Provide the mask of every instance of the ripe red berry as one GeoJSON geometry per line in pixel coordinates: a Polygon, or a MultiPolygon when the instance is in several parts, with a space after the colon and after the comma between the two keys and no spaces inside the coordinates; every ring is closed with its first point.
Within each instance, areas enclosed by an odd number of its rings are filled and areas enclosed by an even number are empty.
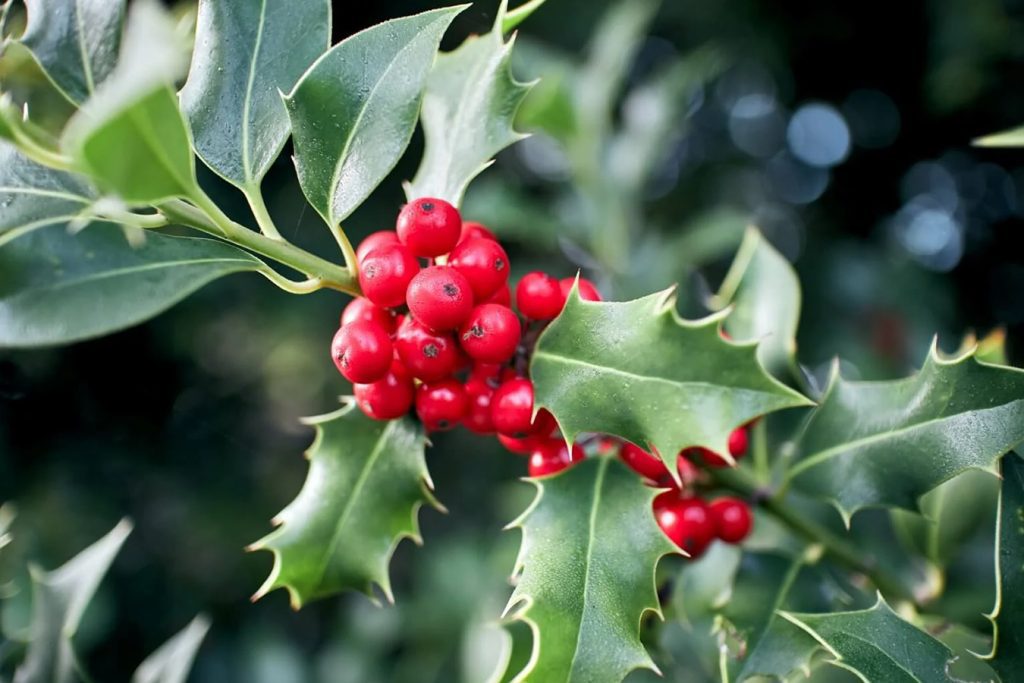
{"type": "Polygon", "coordinates": [[[520,280],[516,288],[516,302],[520,311],[525,317],[535,320],[551,320],[559,314],[564,305],[564,297],[561,292],[558,280],[547,274],[537,271],[525,274],[520,280]]]}
{"type": "Polygon", "coordinates": [[[522,455],[528,455],[547,437],[535,436],[530,436],[522,438],[517,438],[511,437],[501,434],[497,434],[497,438],[502,445],[511,452],[522,455]]]}
{"type": "Polygon", "coordinates": [[[400,417],[407,413],[413,404],[414,396],[414,384],[412,378],[400,361],[392,361],[389,372],[381,379],[372,383],[354,385],[354,394],[357,404],[366,415],[377,420],[388,420],[400,417]]]}
{"type": "Polygon", "coordinates": [[[619,455],[623,462],[640,475],[653,481],[658,481],[669,474],[661,458],[629,442],[624,442],[620,448],[619,455]]]}
{"type": "Polygon", "coordinates": [[[481,303],[491,303],[511,307],[511,288],[506,284],[498,289],[495,293],[481,303]]]}
{"type": "Polygon", "coordinates": [[[394,342],[395,349],[412,376],[423,381],[430,382],[440,380],[450,376],[456,371],[459,360],[459,354],[455,337],[449,333],[435,333],[410,316],[406,316],[398,328],[394,342]]]}
{"type": "Polygon", "coordinates": [[[415,401],[416,411],[427,431],[439,431],[451,429],[457,425],[467,413],[468,405],[468,398],[462,384],[454,379],[446,379],[438,382],[422,384],[417,390],[415,401]]]}
{"type": "Polygon", "coordinates": [[[376,305],[387,308],[395,307],[404,303],[409,284],[420,269],[419,263],[410,251],[400,244],[388,244],[372,250],[361,261],[359,273],[359,282],[363,295],[376,305]]]}
{"type": "Polygon", "coordinates": [[[717,537],[728,543],[738,543],[747,537],[752,529],[753,521],[749,507],[744,501],[733,497],[722,497],[711,502],[709,508],[716,527],[717,537]]]}
{"type": "Polygon", "coordinates": [[[468,317],[473,308],[473,295],[469,283],[463,275],[449,266],[430,266],[419,272],[409,284],[406,298],[410,311],[414,317],[429,328],[439,331],[451,330],[460,326],[468,317]]]}
{"type": "Polygon", "coordinates": [[[695,465],[684,455],[684,452],[679,452],[676,464],[678,473],[684,488],[693,484],[697,479],[699,475],[699,471],[695,465]]]}
{"type": "Polygon", "coordinates": [[[459,240],[459,244],[469,239],[482,238],[497,241],[497,239],[493,232],[478,222],[467,221],[463,223],[459,240]]]}
{"type": "Polygon", "coordinates": [[[462,230],[462,221],[457,209],[445,200],[436,198],[419,198],[405,205],[402,209],[397,220],[396,229],[400,241],[408,247],[417,257],[436,257],[450,252],[458,241],[462,230]]]}
{"type": "MultiPolygon", "coordinates": [[[[579,279],[578,291],[580,298],[585,301],[602,301],[602,297],[596,288],[594,284],[585,278],[581,277],[579,279]]],[[[560,290],[563,300],[567,298],[575,280],[573,277],[564,278],[559,281],[560,290]]]]}
{"type": "Polygon", "coordinates": [[[502,382],[503,365],[495,363],[487,363],[475,362],[470,373],[469,379],[481,381],[487,383],[492,389],[496,389],[502,382]]]}
{"type": "Polygon", "coordinates": [[[463,421],[464,426],[472,432],[480,434],[489,434],[494,433],[493,420],[492,422],[490,407],[495,389],[485,381],[471,378],[464,386],[468,401],[468,409],[463,421]]]}
{"type": "Polygon", "coordinates": [[[494,304],[484,304],[474,308],[460,329],[459,338],[462,347],[470,357],[477,361],[489,363],[504,363],[514,356],[521,337],[521,325],[518,317],[510,308],[494,304]]]}
{"type": "Polygon", "coordinates": [[[516,438],[523,438],[532,434],[549,435],[556,425],[552,416],[546,411],[539,411],[536,421],[532,421],[534,392],[532,381],[522,378],[513,378],[503,383],[496,391],[492,403],[492,419],[497,432],[516,438]]]}
{"type": "Polygon", "coordinates": [[[747,431],[744,427],[740,427],[731,432],[728,441],[728,450],[733,457],[738,459],[745,455],[747,451],[749,443],[749,439],[747,431]]]}
{"type": "Polygon", "coordinates": [[[364,320],[360,320],[341,327],[336,333],[332,342],[331,354],[337,368],[345,378],[354,383],[367,383],[374,382],[384,377],[390,366],[394,352],[392,342],[388,333],[379,323],[364,320]]]}
{"type": "Polygon", "coordinates": [[[530,477],[539,477],[554,474],[567,468],[574,463],[584,459],[585,455],[582,447],[574,443],[570,449],[562,439],[549,438],[537,443],[530,454],[528,469],[530,477]]]}
{"type": "Polygon", "coordinates": [[[342,326],[360,320],[374,322],[382,326],[389,334],[393,334],[397,328],[398,320],[391,310],[377,306],[364,297],[356,297],[345,307],[340,320],[342,326]]]}
{"type": "Polygon", "coordinates": [[[665,534],[679,547],[689,553],[692,558],[700,557],[716,536],[716,527],[707,504],[699,498],[680,495],[678,491],[673,490],[661,493],[654,500],[653,507],[655,518],[665,534]]]}
{"type": "Polygon", "coordinates": [[[483,301],[495,293],[506,284],[509,276],[509,261],[505,251],[498,242],[490,239],[475,238],[460,242],[450,254],[448,264],[464,275],[472,288],[475,300],[483,301]]]}
{"type": "Polygon", "coordinates": [[[400,243],[396,231],[382,230],[370,234],[360,243],[356,250],[357,261],[361,263],[366,256],[372,251],[380,247],[400,243]]]}

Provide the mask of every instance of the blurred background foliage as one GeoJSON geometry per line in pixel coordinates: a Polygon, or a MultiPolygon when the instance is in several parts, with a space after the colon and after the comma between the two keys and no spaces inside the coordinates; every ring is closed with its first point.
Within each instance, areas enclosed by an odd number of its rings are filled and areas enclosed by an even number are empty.
{"type": "MultiPolygon", "coordinates": [[[[799,271],[805,291],[799,357],[820,380],[837,354],[847,378],[901,377],[920,363],[934,334],[952,352],[964,334],[1006,324],[1011,360],[1020,361],[1024,314],[1024,158],[1019,151],[970,148],[971,139],[1024,121],[1024,3],[1020,0],[922,0],[904,3],[731,0],[724,2],[550,0],[519,31],[515,64],[521,79],[543,77],[521,112],[521,127],[538,133],[502,155],[472,188],[464,211],[506,239],[516,272],[542,268],[564,277],[581,268],[612,298],[626,298],[678,283],[685,314],[701,315],[749,221],[758,224],[799,271]]],[[[270,555],[242,552],[297,491],[307,469],[301,455],[313,435],[296,418],[330,411],[347,388],[326,354],[344,299],[335,293],[290,297],[256,277],[236,277],[214,284],[151,323],[107,338],[58,349],[0,354],[0,499],[18,505],[12,543],[0,557],[4,632],[21,634],[28,620],[25,559],[56,567],[128,514],[137,526],[92,605],[76,641],[97,681],[126,680],[135,664],[202,610],[212,616],[213,628],[197,659],[195,682],[481,681],[498,639],[492,625],[510,591],[506,580],[520,539],[500,529],[526,505],[532,491],[515,480],[526,467],[491,441],[460,432],[438,435],[427,458],[448,516],[423,511],[424,548],[402,543],[392,565],[397,606],[378,610],[364,596],[348,595],[292,612],[283,593],[251,606],[248,599],[270,569],[270,555]]],[[[973,590],[948,597],[944,609],[984,628],[979,612],[991,607],[991,518],[981,514],[961,558],[942,558],[973,590]]],[[[303,202],[286,152],[264,184],[272,212],[288,238],[324,254],[332,254],[331,237],[303,202]]],[[[400,167],[348,224],[354,238],[390,226],[403,200],[399,181],[412,176],[421,142],[417,140],[400,167]]],[[[437,6],[424,0],[382,0],[372,3],[335,3],[335,40],[387,18],[437,6]]],[[[68,109],[44,91],[24,56],[12,50],[0,62],[6,87],[23,89],[39,118],[59,123],[68,109]]],[[[479,2],[455,22],[444,45],[450,50],[467,34],[488,29],[495,8],[479,2]]],[[[243,198],[208,174],[203,180],[230,211],[244,218],[243,198]]],[[[878,517],[865,513],[860,532],[872,535],[878,517]]]]}

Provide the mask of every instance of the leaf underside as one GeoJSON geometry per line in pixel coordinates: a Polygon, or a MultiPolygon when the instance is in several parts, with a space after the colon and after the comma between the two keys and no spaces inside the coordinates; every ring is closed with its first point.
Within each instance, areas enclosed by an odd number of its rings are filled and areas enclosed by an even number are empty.
{"type": "Polygon", "coordinates": [[[425,503],[437,506],[430,491],[430,481],[424,457],[425,437],[421,427],[409,418],[389,421],[373,421],[351,402],[334,413],[307,420],[316,430],[316,439],[307,454],[311,463],[305,484],[295,500],[274,519],[280,526],[250,548],[271,550],[275,557],[273,572],[257,593],[257,598],[277,588],[286,588],[296,609],[310,601],[346,590],[357,590],[371,595],[376,584],[390,601],[392,597],[387,565],[396,546],[403,537],[419,542],[418,509],[425,503]]]}
{"type": "Polygon", "coordinates": [[[514,681],[586,681],[590,683],[619,682],[633,669],[655,667],[639,638],[640,620],[646,611],[660,612],[653,576],[660,557],[676,551],[656,524],[650,506],[655,493],[615,458],[601,457],[588,459],[558,475],[533,481],[539,490],[533,504],[511,527],[522,529],[523,537],[517,564],[516,586],[506,611],[514,611],[514,619],[528,622],[533,632],[533,650],[528,666],[515,677],[514,681]]]}
{"type": "Polygon", "coordinates": [[[787,475],[798,488],[833,503],[847,522],[858,509],[877,505],[915,510],[919,497],[968,468],[994,472],[997,459],[1024,439],[1024,370],[980,363],[968,353],[951,361],[940,358],[934,346],[920,372],[906,379],[881,382],[848,382],[834,372],[829,388],[802,435],[799,445],[800,459],[787,475]]]}
{"type": "Polygon", "coordinates": [[[703,446],[724,455],[729,432],[755,417],[784,408],[808,405],[807,399],[770,377],[757,362],[755,344],[732,343],[722,338],[718,330],[721,314],[699,321],[681,320],[675,312],[672,290],[621,303],[582,301],[574,288],[563,311],[540,336],[531,365],[536,404],[551,411],[568,440],[585,431],[615,434],[640,445],[656,447],[671,473],[675,471],[675,455],[682,447],[703,446]]]}

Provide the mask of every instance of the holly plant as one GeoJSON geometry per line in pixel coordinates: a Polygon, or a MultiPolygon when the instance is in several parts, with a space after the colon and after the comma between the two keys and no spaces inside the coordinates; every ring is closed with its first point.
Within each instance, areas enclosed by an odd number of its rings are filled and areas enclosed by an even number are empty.
{"type": "MultiPolygon", "coordinates": [[[[393,601],[388,564],[401,538],[421,541],[417,515],[424,504],[439,509],[425,455],[431,433],[461,427],[496,438],[522,461],[535,498],[508,529],[522,537],[507,608],[493,617],[509,627],[491,679],[541,682],[646,680],[658,671],[672,680],[798,679],[879,681],[1018,680],[1022,670],[1024,464],[1011,451],[1024,441],[1024,372],[1006,365],[999,337],[968,341],[951,356],[935,343],[913,376],[865,383],[844,377],[838,362],[822,388],[796,358],[801,289],[791,266],[754,227],[749,229],[704,319],[682,319],[673,288],[628,301],[607,301],[594,283],[576,274],[530,271],[512,283],[500,225],[474,223],[460,211],[467,188],[501,150],[523,138],[513,119],[532,86],[512,76],[513,30],[543,3],[498,7],[492,29],[442,53],[438,46],[463,6],[443,7],[370,27],[331,46],[331,6],[324,0],[200,0],[196,17],[176,20],[151,1],[7,0],[0,11],[4,50],[28,55],[64,102],[67,117],[36,118],[32,92],[5,88],[0,109],[0,348],[60,345],[111,333],[151,318],[212,280],[247,271],[296,296],[328,289],[351,296],[323,355],[354,387],[334,411],[306,421],[315,431],[306,483],[253,548],[273,553],[273,570],[256,597],[284,588],[296,609],[347,590],[393,601]],[[299,186],[337,244],[337,254],[314,254],[283,237],[260,192],[264,177],[289,140],[299,186]],[[988,632],[957,622],[955,560],[988,513],[997,517],[995,591],[988,632]],[[426,145],[394,224],[354,247],[342,225],[391,173],[420,125],[426,145]],[[196,159],[244,196],[251,212],[238,221],[208,195],[198,180],[196,159]]],[[[74,655],[61,641],[40,641],[41,633],[68,633],[125,534],[120,527],[77,564],[39,577],[31,644],[14,681],[67,680],[74,655]],[[43,657],[56,679],[35,672],[43,657]]],[[[594,125],[572,132],[579,158],[592,156],[594,125]]],[[[612,263],[629,232],[599,242],[601,261],[612,263]]],[[[600,84],[602,69],[589,69],[590,88],[600,84]]]]}

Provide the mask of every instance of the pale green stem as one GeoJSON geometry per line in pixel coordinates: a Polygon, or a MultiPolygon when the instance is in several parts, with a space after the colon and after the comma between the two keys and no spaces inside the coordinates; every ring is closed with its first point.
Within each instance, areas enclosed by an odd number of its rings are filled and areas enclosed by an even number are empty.
{"type": "Polygon", "coordinates": [[[257,184],[243,189],[243,192],[247,200],[251,210],[262,233],[272,239],[282,240],[282,237],[270,215],[260,188],[257,184]]]}
{"type": "Polygon", "coordinates": [[[769,483],[770,479],[770,466],[768,456],[767,433],[765,419],[760,419],[751,430],[753,441],[753,466],[756,479],[763,484],[769,483]]]}

